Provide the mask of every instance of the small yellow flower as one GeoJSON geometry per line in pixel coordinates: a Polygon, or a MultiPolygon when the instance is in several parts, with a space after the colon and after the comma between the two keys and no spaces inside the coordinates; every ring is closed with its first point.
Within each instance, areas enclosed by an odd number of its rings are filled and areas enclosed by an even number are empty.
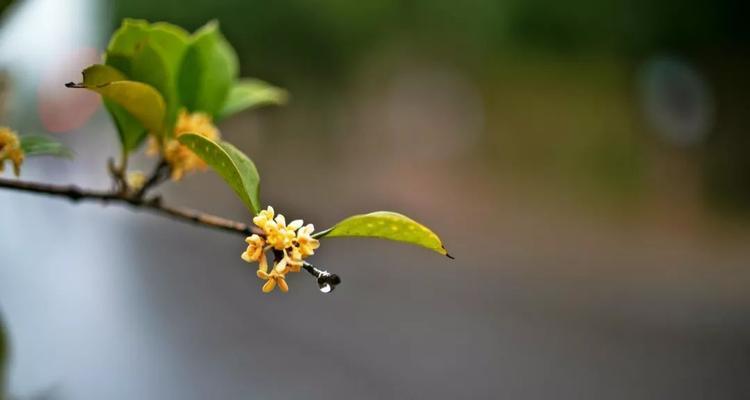
{"type": "Polygon", "coordinates": [[[281,272],[286,268],[293,272],[299,272],[304,263],[303,259],[314,254],[314,250],[319,247],[319,240],[310,237],[315,227],[311,224],[297,228],[295,239],[294,237],[291,242],[292,246],[283,250],[284,257],[277,267],[281,272]]]}
{"type": "MultiPolygon", "coordinates": [[[[165,142],[161,151],[164,158],[169,164],[171,168],[171,180],[178,181],[187,173],[197,170],[206,170],[206,163],[196,155],[187,147],[179,143],[176,139],[181,135],[187,133],[192,133],[200,135],[213,140],[219,139],[220,135],[219,131],[213,124],[211,117],[207,114],[198,112],[192,113],[183,110],[179,113],[175,128],[173,137],[165,142]]],[[[150,140],[148,154],[154,155],[159,153],[160,147],[159,142],[152,136],[150,140]]]]}
{"type": "Polygon", "coordinates": [[[280,273],[275,268],[269,273],[259,269],[257,272],[257,276],[262,279],[267,281],[262,288],[263,293],[269,293],[278,285],[279,289],[283,292],[288,292],[289,289],[285,279],[285,273],[280,273]]]}
{"type": "Polygon", "coordinates": [[[273,220],[275,213],[273,207],[268,206],[266,210],[260,211],[258,215],[253,218],[253,221],[255,225],[264,230],[265,230],[266,223],[273,220]]]}
{"type": "Polygon", "coordinates": [[[311,236],[314,229],[314,224],[309,224],[302,227],[297,230],[297,235],[295,240],[293,240],[293,250],[300,253],[300,258],[308,257],[314,254],[314,250],[318,248],[320,245],[319,241],[311,236]]]}
{"type": "Polygon", "coordinates": [[[146,178],[145,174],[141,171],[132,171],[128,173],[126,179],[128,185],[132,190],[137,191],[141,189],[146,182],[146,178]]]}
{"type": "Polygon", "coordinates": [[[16,133],[7,127],[0,127],[0,173],[4,172],[4,164],[5,160],[9,160],[13,163],[14,174],[19,177],[20,174],[20,168],[24,160],[24,154],[21,148],[19,139],[16,133]]]}
{"type": "Polygon", "coordinates": [[[241,258],[245,261],[249,263],[254,262],[259,262],[260,268],[264,271],[268,271],[267,261],[264,250],[265,242],[263,238],[256,234],[254,234],[251,236],[246,238],[245,241],[248,245],[246,252],[242,253],[241,258]]]}

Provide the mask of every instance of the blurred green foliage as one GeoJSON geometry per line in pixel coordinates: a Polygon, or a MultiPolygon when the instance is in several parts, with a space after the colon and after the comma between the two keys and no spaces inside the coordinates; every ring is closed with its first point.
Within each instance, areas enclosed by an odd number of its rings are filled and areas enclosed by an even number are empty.
{"type": "Polygon", "coordinates": [[[551,51],[640,54],[658,49],[668,48],[689,51],[723,42],[729,42],[749,37],[733,2],[704,0],[692,1],[689,6],[681,1],[620,0],[614,1],[576,0],[565,2],[550,0],[471,0],[458,3],[446,0],[311,1],[307,0],[266,1],[254,0],[178,1],[116,0],[112,20],[131,17],[170,21],[191,30],[203,24],[208,16],[219,19],[229,40],[237,49],[246,73],[262,75],[274,79],[284,73],[311,74],[333,77],[346,73],[359,56],[379,43],[396,39],[413,40],[417,46],[459,53],[463,57],[479,62],[520,49],[535,49],[551,51]]]}
{"type": "Polygon", "coordinates": [[[137,149],[149,132],[160,141],[171,139],[177,119],[178,111],[185,109],[189,112],[202,112],[212,118],[225,116],[264,104],[276,104],[285,102],[284,91],[258,80],[238,80],[238,65],[236,53],[220,32],[218,22],[211,21],[192,34],[175,25],[163,22],[151,23],[144,20],[124,19],[121,26],[112,35],[105,54],[105,65],[92,65],[82,71],[84,81],[80,84],[68,83],[68,87],[89,89],[101,95],[115,123],[125,154],[137,149]]]}
{"type": "MultiPolygon", "coordinates": [[[[744,19],[746,5],[730,0],[663,1],[641,0],[573,0],[566,2],[551,0],[469,0],[458,3],[446,0],[415,0],[331,1],[287,0],[270,2],[257,0],[168,0],[157,2],[142,0],[113,0],[113,24],[125,17],[166,20],[194,30],[209,18],[218,19],[227,38],[236,48],[245,74],[258,75],[294,89],[295,102],[309,109],[329,100],[371,61],[371,54],[395,48],[403,54],[417,53],[424,58],[457,67],[478,83],[488,111],[487,131],[482,143],[492,143],[485,155],[522,173],[543,171],[566,185],[575,182],[585,186],[594,185],[596,193],[635,194],[642,192],[647,178],[662,150],[639,108],[634,76],[641,62],[654,55],[680,55],[688,60],[708,83],[721,110],[707,141],[681,150],[705,175],[697,177],[707,197],[715,203],[750,209],[750,165],[750,148],[744,139],[749,126],[743,110],[748,96],[734,90],[746,74],[731,65],[747,65],[746,49],[750,39],[750,27],[744,19]],[[298,90],[306,86],[323,90],[298,90]]],[[[317,108],[312,112],[323,120],[326,109],[317,108]]]]}
{"type": "Polygon", "coordinates": [[[0,0],[0,17],[8,7],[9,6],[13,3],[13,0],[0,0]]]}

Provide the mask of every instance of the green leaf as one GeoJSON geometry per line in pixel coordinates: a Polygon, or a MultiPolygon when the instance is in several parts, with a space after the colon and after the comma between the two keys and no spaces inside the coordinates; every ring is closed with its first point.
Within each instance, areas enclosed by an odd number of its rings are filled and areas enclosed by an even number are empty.
{"type": "Polygon", "coordinates": [[[318,238],[333,237],[371,237],[403,242],[421,246],[452,258],[447,252],[439,237],[427,227],[401,214],[385,211],[379,211],[367,214],[355,215],[341,221],[329,229],[317,233],[313,236],[318,238]]]}
{"type": "MultiPolygon", "coordinates": [[[[171,133],[180,107],[179,97],[177,91],[177,75],[186,49],[189,41],[189,34],[180,27],[163,22],[151,24],[143,20],[126,19],[121,26],[113,35],[107,49],[105,63],[118,69],[124,73],[127,79],[141,82],[151,85],[160,92],[166,103],[165,126],[164,133],[171,133]]],[[[119,121],[119,115],[114,115],[118,127],[132,125],[125,121],[119,121]]],[[[135,136],[133,133],[125,136],[135,136]]]]}
{"type": "Polygon", "coordinates": [[[261,80],[255,79],[242,79],[231,88],[227,99],[220,114],[220,119],[228,117],[236,113],[244,110],[267,105],[282,105],[286,103],[288,96],[286,91],[261,80]]]}
{"type": "Polygon", "coordinates": [[[178,26],[163,22],[151,23],[149,34],[149,40],[151,44],[155,45],[165,61],[170,76],[175,80],[178,72],[181,65],[182,59],[190,41],[190,36],[188,32],[178,26]]]}
{"type": "Polygon", "coordinates": [[[165,112],[165,103],[158,91],[151,86],[141,82],[123,80],[123,75],[112,67],[101,65],[94,65],[83,70],[83,83],[78,85],[68,85],[72,87],[82,87],[97,92],[105,99],[120,106],[139,122],[148,130],[157,133],[162,132],[165,112]]]}
{"type": "Polygon", "coordinates": [[[178,77],[178,90],[181,103],[191,112],[205,112],[214,117],[219,114],[225,103],[231,87],[238,73],[238,63],[236,54],[220,32],[216,22],[209,22],[194,34],[183,58],[181,67],[178,77]]]}
{"type": "MultiPolygon", "coordinates": [[[[122,106],[110,100],[105,97],[103,102],[112,117],[117,129],[121,143],[126,152],[136,149],[149,131],[133,116],[122,106]]],[[[126,79],[124,75],[117,69],[109,66],[95,65],[89,67],[83,71],[84,75],[84,83],[80,85],[67,84],[70,87],[103,86],[108,84],[113,81],[121,81],[126,79]]]]}
{"type": "Polygon", "coordinates": [[[149,43],[143,43],[133,55],[130,73],[128,75],[129,79],[147,84],[152,86],[159,91],[166,101],[168,100],[173,88],[173,84],[170,80],[168,71],[164,61],[158,51],[154,46],[149,43]]]}
{"type": "Polygon", "coordinates": [[[196,134],[186,133],[178,137],[179,142],[190,149],[221,176],[237,194],[254,216],[260,211],[259,190],[260,177],[254,164],[246,155],[229,143],[220,141],[217,142],[196,134]]]}
{"type": "Polygon", "coordinates": [[[189,42],[189,34],[178,26],[162,22],[151,24],[144,20],[130,19],[125,19],[120,27],[113,35],[108,45],[106,53],[106,64],[119,69],[132,79],[141,80],[131,75],[131,59],[143,45],[148,44],[154,47],[161,56],[170,76],[174,79],[180,66],[182,58],[189,42]]]}
{"type": "Polygon", "coordinates": [[[153,87],[160,93],[164,100],[166,107],[164,125],[166,128],[164,131],[155,133],[165,133],[165,131],[171,131],[177,114],[178,104],[175,83],[164,60],[155,46],[149,43],[144,43],[136,52],[132,58],[131,71],[129,75],[130,79],[147,84],[153,87]]]}
{"type": "Polygon", "coordinates": [[[20,138],[21,148],[25,156],[39,156],[46,155],[67,158],[73,158],[73,152],[68,148],[54,139],[46,136],[38,135],[25,135],[20,138]]]}
{"type": "Polygon", "coordinates": [[[147,136],[148,130],[123,107],[111,101],[105,99],[104,104],[112,117],[118,131],[121,143],[126,152],[130,152],[138,148],[141,143],[147,136]]]}

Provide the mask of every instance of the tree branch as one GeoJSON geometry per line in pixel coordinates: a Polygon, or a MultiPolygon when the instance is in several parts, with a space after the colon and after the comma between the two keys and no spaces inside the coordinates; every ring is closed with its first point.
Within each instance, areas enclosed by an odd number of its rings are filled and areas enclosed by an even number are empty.
{"type": "Polygon", "coordinates": [[[122,203],[137,209],[143,209],[181,221],[247,236],[253,233],[262,234],[260,230],[254,227],[235,221],[185,208],[172,207],[163,205],[160,198],[145,199],[111,191],[100,191],[83,189],[73,185],[56,185],[41,183],[20,181],[0,178],[0,188],[65,198],[75,202],[84,201],[98,201],[106,204],[111,203],[122,203]]]}
{"type": "MultiPolygon", "coordinates": [[[[73,185],[57,185],[6,179],[0,178],[0,188],[57,197],[66,198],[74,202],[87,201],[97,201],[105,204],[114,203],[125,204],[137,209],[142,209],[178,220],[210,228],[247,236],[254,234],[265,235],[259,228],[231,220],[190,209],[166,206],[162,204],[160,196],[144,200],[140,192],[132,195],[121,191],[100,191],[83,189],[73,185]]],[[[316,279],[321,292],[330,294],[341,281],[338,275],[319,269],[306,261],[302,267],[316,279]]],[[[159,175],[159,170],[163,170],[163,167],[157,167],[154,176],[159,175]]],[[[276,258],[280,260],[281,255],[275,253],[276,258]]]]}

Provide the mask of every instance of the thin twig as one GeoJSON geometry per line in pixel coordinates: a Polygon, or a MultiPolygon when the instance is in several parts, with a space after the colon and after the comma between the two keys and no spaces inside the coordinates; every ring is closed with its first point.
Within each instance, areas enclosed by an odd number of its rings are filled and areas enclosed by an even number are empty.
{"type": "Polygon", "coordinates": [[[262,234],[257,228],[235,221],[197,211],[185,208],[172,207],[163,205],[160,198],[145,199],[126,195],[128,194],[109,191],[100,191],[83,189],[73,185],[57,185],[42,183],[20,181],[0,178],[0,188],[65,198],[75,202],[82,201],[97,201],[105,203],[122,203],[137,209],[143,209],[178,220],[246,236],[253,233],[262,234]]]}
{"type": "Polygon", "coordinates": [[[147,191],[161,183],[169,177],[170,168],[168,163],[163,159],[161,159],[148,179],[138,191],[136,192],[135,197],[139,199],[143,198],[147,192],[147,191]]]}
{"type": "Polygon", "coordinates": [[[302,267],[309,273],[316,278],[321,292],[325,293],[329,293],[335,289],[337,285],[341,284],[341,278],[337,275],[324,270],[322,270],[311,264],[305,261],[302,267]]]}
{"type": "MultiPolygon", "coordinates": [[[[116,192],[124,194],[127,193],[129,189],[128,187],[128,183],[125,176],[124,169],[125,168],[124,164],[120,166],[116,166],[114,158],[109,158],[107,165],[110,175],[112,178],[116,192]]],[[[122,161],[125,162],[125,159],[122,161]]]]}

